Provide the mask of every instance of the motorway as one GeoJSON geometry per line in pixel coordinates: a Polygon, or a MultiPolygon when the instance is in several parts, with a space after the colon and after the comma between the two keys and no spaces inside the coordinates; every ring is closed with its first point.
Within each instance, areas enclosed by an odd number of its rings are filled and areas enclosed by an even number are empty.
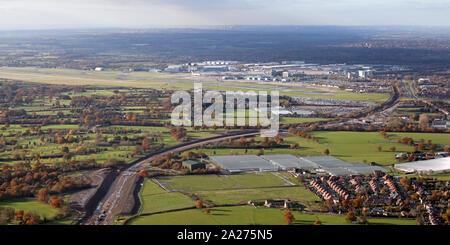
{"type": "Polygon", "coordinates": [[[113,223],[116,216],[122,213],[129,203],[130,197],[132,197],[136,184],[139,178],[137,173],[141,170],[149,166],[155,157],[165,155],[169,153],[175,153],[184,151],[195,148],[202,145],[222,141],[230,138],[235,139],[233,138],[249,137],[259,135],[259,131],[251,131],[247,132],[243,132],[236,134],[203,139],[189,144],[182,144],[159,153],[152,155],[146,159],[138,162],[121,171],[109,188],[109,189],[103,199],[99,201],[93,214],[80,224],[89,225],[108,225],[113,223]]]}

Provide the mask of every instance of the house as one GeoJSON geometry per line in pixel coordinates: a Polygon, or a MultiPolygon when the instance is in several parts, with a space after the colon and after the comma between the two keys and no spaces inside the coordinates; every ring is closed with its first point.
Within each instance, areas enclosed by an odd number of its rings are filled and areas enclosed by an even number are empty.
{"type": "Polygon", "coordinates": [[[264,205],[264,202],[263,201],[259,201],[249,200],[248,203],[248,205],[253,206],[255,207],[264,205]]]}
{"type": "Polygon", "coordinates": [[[206,168],[206,164],[202,162],[192,160],[182,161],[182,166],[189,169],[191,171],[193,171],[197,169],[204,169],[206,168]]]}
{"type": "Polygon", "coordinates": [[[408,157],[408,154],[404,153],[399,153],[395,155],[396,160],[397,159],[401,159],[405,157],[408,157]]]}
{"type": "Polygon", "coordinates": [[[287,200],[270,200],[270,199],[265,201],[264,206],[270,208],[286,208],[287,206],[286,204],[287,200]]]}
{"type": "Polygon", "coordinates": [[[450,153],[446,152],[439,152],[435,154],[439,157],[446,157],[450,156],[450,153]]]}
{"type": "Polygon", "coordinates": [[[450,121],[443,120],[441,119],[436,119],[432,122],[432,126],[433,128],[442,129],[446,129],[450,127],[450,121]]]}

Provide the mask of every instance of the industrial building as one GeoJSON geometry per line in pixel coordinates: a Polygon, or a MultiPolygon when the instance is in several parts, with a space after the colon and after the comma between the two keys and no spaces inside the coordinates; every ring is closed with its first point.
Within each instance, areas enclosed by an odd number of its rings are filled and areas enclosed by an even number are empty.
{"type": "Polygon", "coordinates": [[[289,170],[293,169],[300,168],[300,163],[299,165],[300,160],[296,157],[292,155],[286,154],[282,154],[278,155],[262,155],[261,158],[268,160],[270,163],[277,167],[281,170],[289,170]]]}
{"type": "Polygon", "coordinates": [[[221,168],[230,172],[231,173],[236,173],[248,171],[276,171],[279,169],[268,161],[255,155],[238,155],[236,156],[218,156],[210,157],[211,160],[218,164],[221,168]]]}
{"type": "Polygon", "coordinates": [[[264,155],[260,156],[252,155],[220,156],[209,157],[210,159],[219,165],[222,169],[231,173],[235,173],[251,171],[277,171],[296,170],[300,169],[335,176],[358,175],[365,175],[370,174],[376,171],[387,173],[387,170],[378,166],[370,166],[366,164],[358,162],[346,162],[330,156],[320,156],[298,157],[287,154],[280,154],[278,155],[264,155]]]}
{"type": "Polygon", "coordinates": [[[191,160],[187,160],[182,162],[182,166],[189,169],[191,171],[193,171],[197,169],[204,169],[206,168],[206,164],[198,161],[191,160]]]}
{"type": "Polygon", "coordinates": [[[431,160],[427,160],[411,162],[399,164],[394,164],[394,168],[402,172],[409,173],[421,173],[430,174],[439,173],[450,172],[450,157],[446,157],[444,158],[439,158],[431,160]]]}

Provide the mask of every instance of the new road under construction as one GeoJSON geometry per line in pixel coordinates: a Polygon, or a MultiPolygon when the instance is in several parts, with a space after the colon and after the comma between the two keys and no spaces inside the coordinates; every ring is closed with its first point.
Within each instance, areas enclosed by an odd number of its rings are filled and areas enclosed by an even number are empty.
{"type": "Polygon", "coordinates": [[[134,207],[141,204],[136,203],[137,198],[133,195],[138,194],[135,188],[139,188],[138,183],[139,178],[138,174],[140,170],[144,169],[149,166],[154,158],[160,156],[170,153],[176,153],[192,149],[203,145],[222,141],[228,139],[232,139],[244,137],[252,137],[260,134],[259,131],[251,130],[253,131],[243,131],[234,133],[230,135],[218,136],[191,142],[184,143],[173,147],[168,148],[162,151],[138,160],[124,168],[117,171],[112,171],[105,177],[95,193],[88,202],[85,208],[86,216],[77,223],[84,225],[104,225],[113,224],[115,216],[122,214],[129,214],[138,209],[134,207]]]}
{"type": "MultiPolygon", "coordinates": [[[[109,172],[103,179],[102,183],[97,187],[95,192],[86,204],[83,211],[87,214],[83,218],[78,221],[78,224],[95,225],[105,225],[112,224],[117,216],[121,214],[131,214],[138,211],[140,206],[139,199],[136,195],[140,195],[138,190],[140,187],[138,183],[140,179],[138,173],[142,170],[149,166],[154,158],[165,155],[169,153],[177,153],[192,149],[203,145],[222,141],[228,139],[234,139],[244,137],[252,137],[260,134],[260,130],[247,130],[233,133],[180,144],[152,154],[138,160],[119,170],[109,172]]],[[[393,85],[390,99],[384,103],[372,108],[368,111],[352,115],[352,118],[364,116],[390,107],[395,104],[399,97],[399,93],[397,85],[393,85]]],[[[320,124],[328,124],[333,123],[333,121],[325,121],[320,124]]],[[[308,126],[307,123],[302,126],[308,126]]],[[[345,119],[350,120],[351,118],[345,119]]]]}

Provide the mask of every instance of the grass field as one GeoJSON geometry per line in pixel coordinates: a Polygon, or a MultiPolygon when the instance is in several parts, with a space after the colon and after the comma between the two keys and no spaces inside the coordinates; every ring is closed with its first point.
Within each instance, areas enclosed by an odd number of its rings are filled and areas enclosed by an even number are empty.
{"type": "Polygon", "coordinates": [[[18,210],[22,210],[25,212],[32,212],[37,214],[41,216],[41,219],[45,218],[43,217],[49,218],[54,216],[58,213],[57,209],[53,208],[49,205],[32,198],[20,198],[22,199],[17,199],[9,201],[4,201],[0,202],[0,208],[4,208],[8,207],[13,208],[17,211],[18,210]]]}
{"type": "MultiPolygon", "coordinates": [[[[145,216],[138,217],[130,221],[130,225],[284,225],[285,221],[283,215],[285,211],[277,209],[259,207],[257,208],[249,206],[237,206],[235,207],[220,207],[212,208],[209,214],[204,213],[203,210],[195,209],[145,216]]],[[[320,214],[309,214],[297,212],[291,212],[295,215],[295,220],[294,224],[299,225],[312,225],[316,220],[320,220],[325,225],[343,225],[350,224],[345,221],[344,216],[340,216],[320,214]]],[[[378,225],[417,225],[415,220],[382,218],[378,219],[368,219],[369,224],[378,225]]]]}
{"type": "MultiPolygon", "coordinates": [[[[194,82],[200,82],[177,75],[156,73],[133,72],[125,74],[115,71],[107,71],[97,72],[66,69],[46,69],[26,68],[8,68],[6,69],[0,69],[0,78],[14,79],[31,82],[67,85],[87,85],[103,87],[119,86],[141,88],[151,88],[158,89],[163,88],[177,90],[192,90],[194,82]]],[[[385,101],[389,98],[389,94],[370,93],[366,94],[354,93],[336,89],[329,89],[328,93],[324,93],[321,89],[316,89],[295,87],[289,92],[280,92],[280,95],[338,99],[345,100],[351,100],[381,102],[385,101]]],[[[222,82],[218,86],[215,82],[211,81],[209,86],[206,80],[203,88],[209,90],[227,90],[231,91],[266,90],[272,90],[287,86],[284,85],[269,85],[250,83],[244,83],[222,82]]]]}
{"type": "Polygon", "coordinates": [[[68,219],[58,220],[53,221],[48,223],[45,223],[45,225],[69,225],[73,224],[73,220],[69,218],[68,219]]]}
{"type": "MultiPolygon", "coordinates": [[[[81,146],[85,148],[98,148],[95,144],[95,134],[91,133],[82,135],[87,139],[82,143],[68,143],[64,144],[46,143],[41,142],[40,136],[19,136],[21,137],[12,136],[7,138],[18,140],[18,144],[27,145],[31,145],[35,144],[35,147],[31,148],[26,151],[27,156],[38,153],[41,155],[50,155],[60,153],[63,146],[67,146],[70,150],[81,146]]],[[[92,154],[73,154],[72,160],[85,160],[94,159],[99,163],[103,163],[111,158],[123,159],[128,162],[138,159],[139,156],[130,157],[130,153],[134,150],[134,145],[129,146],[106,146],[102,148],[107,150],[92,154]]],[[[123,134],[122,136],[131,137],[145,135],[159,135],[157,144],[162,144],[166,147],[175,145],[181,143],[175,140],[166,127],[136,126],[125,127],[123,126],[113,126],[108,129],[124,129],[141,130],[143,133],[133,133],[123,134]]],[[[191,140],[195,140],[217,136],[217,135],[224,131],[216,130],[194,130],[191,128],[187,128],[187,135],[191,140]]],[[[12,124],[5,130],[0,130],[0,134],[6,136],[27,131],[29,125],[23,125],[23,126],[12,124]]],[[[16,150],[0,152],[0,158],[10,159],[15,154],[22,155],[25,153],[20,149],[14,149],[16,150]]],[[[49,125],[41,127],[43,130],[52,129],[76,129],[79,125],[49,125]]],[[[60,160],[60,158],[54,158],[52,159],[42,159],[41,162],[45,164],[51,164],[60,160]]],[[[106,133],[101,135],[110,140],[116,135],[106,133]]],[[[0,164],[11,164],[16,161],[5,161],[0,164]]]]}
{"type": "Polygon", "coordinates": [[[215,204],[219,205],[224,204],[234,204],[251,200],[279,199],[287,199],[295,201],[300,201],[307,206],[311,206],[315,201],[319,201],[319,198],[311,192],[302,186],[297,186],[293,187],[286,187],[264,188],[247,189],[229,190],[201,191],[193,192],[198,196],[205,200],[211,201],[215,204]]]}
{"type": "Polygon", "coordinates": [[[308,118],[290,117],[281,117],[280,120],[280,124],[295,124],[299,123],[314,122],[326,120],[328,119],[322,118],[308,118]]]}
{"type": "Polygon", "coordinates": [[[265,173],[259,174],[249,173],[247,174],[225,175],[192,175],[160,178],[157,180],[168,189],[173,190],[189,192],[212,190],[239,189],[278,186],[283,186],[288,184],[285,181],[271,173],[265,173]]]}
{"type": "MultiPolygon", "coordinates": [[[[373,161],[383,165],[391,165],[399,162],[395,159],[395,154],[401,152],[410,152],[414,150],[412,146],[397,143],[397,138],[410,137],[417,141],[423,138],[426,142],[429,138],[434,143],[444,145],[450,145],[450,138],[448,134],[430,133],[387,133],[392,136],[388,139],[383,138],[378,132],[349,132],[345,131],[335,132],[312,132],[312,135],[319,139],[319,143],[299,137],[295,136],[284,138],[285,144],[299,143],[300,149],[281,148],[265,149],[264,154],[268,155],[273,154],[290,154],[298,156],[309,156],[322,155],[325,149],[330,149],[330,155],[346,161],[372,162],[373,161]],[[394,146],[397,150],[393,152],[388,149],[394,146]],[[377,146],[381,146],[382,150],[378,151],[377,146]]],[[[258,153],[259,149],[250,149],[245,153],[245,149],[202,149],[202,152],[212,156],[214,152],[218,155],[228,155],[232,152],[240,154],[254,154],[258,153]]]]}
{"type": "Polygon", "coordinates": [[[150,180],[145,180],[143,188],[141,192],[142,207],[139,213],[149,213],[162,211],[182,208],[187,207],[195,206],[195,201],[185,195],[178,192],[173,192],[169,193],[163,190],[161,187],[150,180]]]}

